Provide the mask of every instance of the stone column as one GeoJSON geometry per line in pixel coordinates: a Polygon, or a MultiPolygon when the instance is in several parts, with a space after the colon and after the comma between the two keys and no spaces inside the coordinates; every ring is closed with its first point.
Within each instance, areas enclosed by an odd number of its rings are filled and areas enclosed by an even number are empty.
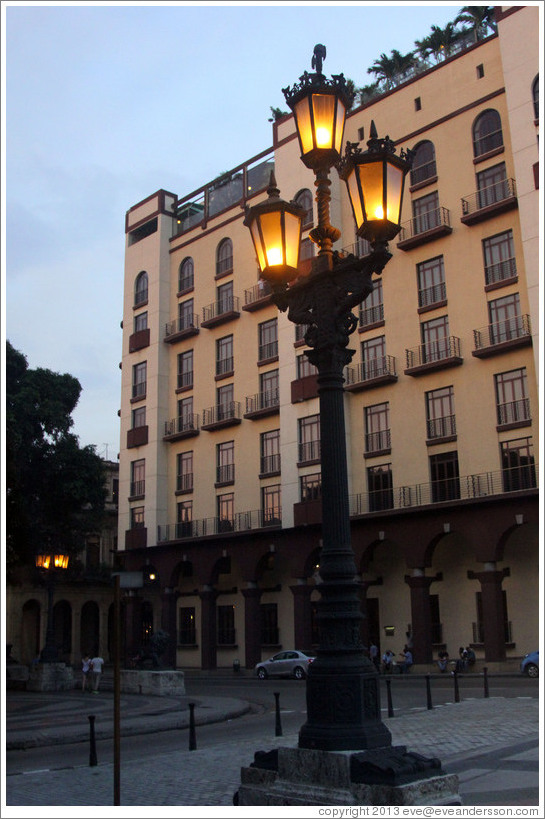
{"type": "Polygon", "coordinates": [[[312,645],[312,616],[310,599],[314,586],[308,584],[304,578],[298,578],[296,585],[290,586],[294,599],[294,648],[301,650],[309,650],[312,645]]]}
{"type": "Polygon", "coordinates": [[[504,577],[509,576],[510,572],[508,568],[497,570],[495,562],[485,563],[484,571],[480,572],[468,571],[468,578],[478,580],[481,585],[481,590],[483,625],[483,637],[485,657],[486,661],[493,662],[505,660],[506,656],[505,639],[505,617],[502,584],[504,577]]]}
{"type": "Polygon", "coordinates": [[[245,600],[245,667],[252,670],[256,664],[261,661],[261,626],[260,603],[261,591],[255,583],[249,583],[248,588],[241,590],[245,600]]]}
{"type": "Polygon", "coordinates": [[[413,646],[412,650],[414,662],[427,664],[433,662],[431,613],[429,595],[430,584],[437,578],[425,576],[425,568],[414,568],[412,576],[406,576],[405,581],[410,588],[413,646]]]}
{"type": "Polygon", "coordinates": [[[177,594],[173,588],[169,587],[165,587],[162,591],[161,598],[162,603],[160,620],[162,629],[169,634],[169,642],[163,658],[164,663],[175,669],[177,665],[177,653],[176,649],[177,643],[177,622],[176,618],[177,600],[177,594]]]}
{"type": "Polygon", "coordinates": [[[217,593],[211,586],[205,585],[199,595],[201,602],[201,666],[204,671],[217,668],[217,633],[216,610],[216,603],[217,593]]]}

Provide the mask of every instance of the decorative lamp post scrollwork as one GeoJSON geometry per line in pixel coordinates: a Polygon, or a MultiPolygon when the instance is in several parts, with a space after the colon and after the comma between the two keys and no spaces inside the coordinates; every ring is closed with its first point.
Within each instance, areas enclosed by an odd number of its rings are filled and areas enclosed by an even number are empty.
{"type": "Polygon", "coordinates": [[[326,48],[320,45],[315,48],[313,63],[316,73],[305,72],[294,87],[283,89],[287,103],[294,113],[303,164],[314,171],[318,221],[310,236],[319,248],[308,276],[298,276],[297,267],[303,209],[281,200],[273,176],[266,201],[247,209],[245,223],[250,230],[262,276],[271,286],[275,303],[293,323],[306,325],[307,358],[317,367],[321,428],[322,520],[322,549],[320,561],[320,598],[317,608],[319,647],[307,679],[307,721],[300,730],[299,747],[332,751],[380,748],[391,745],[391,734],[381,720],[379,682],[375,668],[364,652],[360,637],[361,611],[354,552],[351,546],[344,408],[343,368],[350,362],[355,351],[348,348],[350,334],[356,329],[357,320],[351,311],[373,291],[372,274],[380,275],[391,256],[387,244],[399,231],[404,180],[413,159],[410,152],[396,155],[394,144],[388,137],[380,139],[372,122],[366,151],[349,142],[341,159],[345,117],[352,100],[342,73],[326,80],[321,70],[326,48]],[[358,234],[371,243],[371,253],[363,258],[339,253],[331,247],[342,235],[329,221],[330,171],[334,165],[346,183],[358,234]]]}

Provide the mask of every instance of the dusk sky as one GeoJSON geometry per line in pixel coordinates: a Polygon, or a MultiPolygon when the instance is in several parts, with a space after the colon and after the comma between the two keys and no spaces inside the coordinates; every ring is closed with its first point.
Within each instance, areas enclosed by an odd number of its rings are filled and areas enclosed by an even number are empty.
{"type": "MultiPolygon", "coordinates": [[[[82,445],[96,444],[98,453],[115,461],[119,448],[120,369],[125,212],[161,187],[183,196],[272,145],[271,106],[286,109],[281,89],[294,83],[309,66],[315,43],[327,46],[324,74],[342,73],[360,88],[375,79],[366,69],[383,53],[396,49],[405,54],[436,25],[443,26],[457,16],[462,3],[233,3],[65,3],[55,7],[46,3],[2,2],[3,107],[3,225],[7,241],[3,243],[3,337],[27,357],[30,368],[43,367],[76,376],[83,387],[73,427],[82,445]]],[[[285,199],[296,192],[283,191],[285,199]]]]}

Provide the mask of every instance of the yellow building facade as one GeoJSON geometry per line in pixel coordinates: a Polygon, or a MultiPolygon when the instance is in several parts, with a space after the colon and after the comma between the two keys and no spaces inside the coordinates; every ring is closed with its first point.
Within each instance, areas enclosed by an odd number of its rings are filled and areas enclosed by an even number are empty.
{"type": "MultiPolygon", "coordinates": [[[[418,666],[429,666],[445,648],[453,656],[463,644],[489,665],[520,657],[538,644],[538,322],[537,128],[533,96],[538,70],[538,8],[498,9],[498,34],[475,44],[348,114],[344,141],[366,142],[371,120],[400,147],[417,151],[404,196],[402,233],[389,245],[393,255],[371,296],[360,306],[352,360],[344,375],[352,539],[362,590],[362,642],[399,653],[409,641],[418,666]],[[524,60],[516,60],[521,40],[528,43],[524,60]]],[[[312,253],[309,231],[316,222],[313,174],[301,164],[292,115],[273,123],[273,147],[185,197],[161,189],[127,211],[123,334],[118,549],[127,571],[143,571],[147,584],[125,596],[126,654],[136,651],[151,629],[164,628],[170,634],[169,662],[178,667],[226,668],[236,661],[249,668],[279,650],[316,646],[315,602],[318,597],[322,498],[320,486],[320,425],[316,375],[305,356],[304,333],[279,312],[259,275],[249,232],[243,223],[245,207],[265,198],[272,168],[284,200],[294,198],[307,209],[303,232],[301,271],[312,253]]],[[[332,171],[331,222],[343,232],[336,248],[366,254],[365,242],[358,242],[344,185],[332,171]]]]}

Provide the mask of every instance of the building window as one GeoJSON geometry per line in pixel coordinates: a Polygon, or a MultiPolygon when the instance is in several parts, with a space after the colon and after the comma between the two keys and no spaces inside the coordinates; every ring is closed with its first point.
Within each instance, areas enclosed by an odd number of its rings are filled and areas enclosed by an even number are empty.
{"type": "Polygon", "coordinates": [[[148,300],[148,273],[142,270],[138,275],[135,282],[135,291],[134,306],[137,307],[147,302],[148,300]]]}
{"type": "Polygon", "coordinates": [[[381,376],[387,371],[386,366],[386,345],[385,336],[380,336],[361,343],[362,368],[362,380],[369,380],[381,376]]]}
{"type": "Polygon", "coordinates": [[[179,267],[178,284],[178,291],[181,292],[192,290],[194,286],[194,265],[192,257],[188,257],[183,260],[179,267]]]}
{"type": "Polygon", "coordinates": [[[449,340],[449,325],[448,316],[444,316],[425,322],[421,323],[421,335],[423,346],[423,362],[430,362],[439,361],[448,357],[450,349],[449,340]]]}
{"type": "Polygon", "coordinates": [[[196,632],[195,609],[194,607],[183,607],[179,609],[179,622],[178,645],[196,645],[196,632]]]}
{"type": "Polygon", "coordinates": [[[234,484],[235,476],[234,451],[234,441],[221,443],[216,446],[216,484],[234,484]]]}
{"type": "Polygon", "coordinates": [[[142,362],[133,366],[132,391],[132,398],[137,399],[143,398],[146,396],[147,382],[147,362],[142,362]]]}
{"type": "Polygon", "coordinates": [[[218,315],[234,311],[233,281],[217,287],[218,315]]]}
{"type": "Polygon", "coordinates": [[[306,463],[320,460],[320,415],[314,415],[298,419],[298,436],[299,440],[298,453],[298,463],[306,463]]]}
{"type": "Polygon", "coordinates": [[[132,410],[131,417],[131,428],[133,429],[146,426],[146,406],[141,406],[132,410]]]}
{"type": "Polygon", "coordinates": [[[234,413],[234,384],[230,384],[218,388],[217,392],[218,420],[224,420],[233,417],[234,413]]]}
{"type": "Polygon", "coordinates": [[[483,208],[498,203],[510,196],[510,190],[509,183],[506,176],[506,170],[504,162],[477,173],[477,182],[478,204],[479,208],[483,208]]]}
{"type": "Polygon", "coordinates": [[[522,438],[501,443],[501,454],[502,464],[503,486],[505,492],[521,490],[536,487],[536,475],[532,438],[522,438]]]}
{"type": "Polygon", "coordinates": [[[261,623],[261,641],[262,645],[279,645],[279,640],[278,617],[277,608],[277,604],[271,603],[260,605],[261,623]]]}
{"type": "Polygon", "coordinates": [[[410,177],[411,186],[419,184],[436,177],[437,173],[434,144],[431,141],[427,140],[418,144],[415,151],[410,177]]]}
{"type": "Polygon", "coordinates": [[[421,99],[422,98],[418,97],[414,99],[414,103],[415,111],[417,111],[421,110],[422,105],[421,104],[421,99]]]}
{"type": "Polygon", "coordinates": [[[258,360],[262,361],[274,358],[278,356],[278,333],[277,329],[278,323],[277,318],[258,324],[258,340],[259,338],[258,360]]]}
{"type": "Polygon", "coordinates": [[[179,332],[190,329],[195,327],[194,308],[194,299],[189,299],[178,304],[178,330],[179,332]]]}
{"type": "Polygon", "coordinates": [[[484,65],[479,63],[476,67],[477,80],[478,79],[483,78],[485,73],[484,70],[484,65]]]}
{"type": "Polygon", "coordinates": [[[475,159],[480,157],[498,148],[503,146],[503,138],[500,114],[495,109],[490,109],[483,112],[478,116],[473,125],[473,150],[475,159]]]}
{"type": "Polygon", "coordinates": [[[259,405],[261,409],[279,406],[279,374],[278,370],[272,370],[260,375],[260,398],[259,405]]]}
{"type": "Polygon", "coordinates": [[[300,245],[299,258],[300,262],[311,259],[315,256],[315,250],[316,246],[310,238],[305,238],[301,240],[300,245]]]}
{"type": "Polygon", "coordinates": [[[218,528],[219,532],[223,532],[232,531],[234,527],[234,496],[233,492],[228,494],[224,494],[217,497],[217,506],[218,528]]]}
{"type": "Polygon", "coordinates": [[[176,538],[180,538],[189,537],[193,535],[192,526],[192,513],[193,503],[192,499],[187,501],[179,502],[177,506],[176,538]]]}
{"type": "Polygon", "coordinates": [[[236,642],[235,635],[235,607],[232,605],[221,605],[217,606],[217,644],[220,646],[234,646],[236,642]]]}
{"type": "Polygon", "coordinates": [[[233,341],[233,336],[231,335],[221,338],[216,341],[216,376],[224,376],[232,374],[234,370],[233,341]]]}
{"type": "Polygon", "coordinates": [[[359,313],[359,328],[363,329],[383,322],[384,318],[383,292],[382,279],[378,279],[373,282],[373,289],[365,301],[361,303],[359,313]]]}
{"type": "Polygon", "coordinates": [[[426,392],[426,405],[427,437],[429,440],[454,436],[456,435],[456,426],[454,404],[454,388],[451,386],[446,387],[426,392]]]}
{"type": "Polygon", "coordinates": [[[391,445],[391,439],[389,423],[389,402],[383,403],[371,406],[365,408],[365,453],[369,455],[374,453],[383,452],[390,449],[391,445]]]}
{"type": "Polygon", "coordinates": [[[300,494],[301,502],[307,502],[320,500],[322,496],[321,473],[314,473],[300,477],[300,494]]]}
{"type": "Polygon", "coordinates": [[[187,451],[189,452],[177,453],[177,480],[176,487],[177,491],[189,492],[193,490],[193,451],[187,451]]]}
{"type": "Polygon", "coordinates": [[[296,365],[297,379],[305,378],[306,377],[317,374],[317,369],[309,360],[306,354],[304,353],[297,356],[296,361],[296,365]]]}
{"type": "Polygon", "coordinates": [[[418,289],[418,307],[428,307],[446,301],[446,288],[443,255],[438,257],[425,261],[417,265],[418,289]]]}
{"type": "Polygon", "coordinates": [[[193,418],[193,398],[191,395],[190,397],[179,399],[177,403],[178,415],[179,422],[178,427],[179,431],[183,431],[193,429],[194,425],[193,418]]]}
{"type": "Polygon", "coordinates": [[[459,454],[455,451],[430,456],[430,469],[432,500],[433,503],[458,499],[460,498],[460,487],[459,476],[458,455],[459,454]]]}
{"type": "Polygon", "coordinates": [[[230,239],[224,239],[219,245],[217,250],[216,265],[216,276],[223,276],[233,272],[233,246],[230,239]]]}
{"type": "Polygon", "coordinates": [[[534,80],[532,86],[532,97],[534,116],[534,120],[539,120],[539,75],[537,75],[534,80]]]}
{"type": "Polygon", "coordinates": [[[260,474],[265,475],[275,474],[280,472],[280,430],[276,429],[261,434],[260,439],[260,474]]]}
{"type": "Polygon", "coordinates": [[[182,353],[177,356],[177,389],[187,389],[193,387],[193,376],[194,372],[193,365],[193,350],[189,350],[182,353]]]}
{"type": "Polygon", "coordinates": [[[495,236],[484,239],[482,243],[483,247],[483,251],[485,272],[485,281],[486,285],[496,284],[513,278],[517,275],[516,264],[512,231],[508,230],[495,236]]]}
{"type": "Polygon", "coordinates": [[[313,197],[311,191],[308,189],[303,189],[296,194],[295,199],[296,204],[305,209],[305,214],[302,221],[302,230],[309,229],[313,224],[313,197]]]}
{"type": "Polygon", "coordinates": [[[140,459],[135,461],[131,462],[131,471],[130,494],[131,497],[140,497],[145,495],[145,459],[140,459]]]}
{"type": "Polygon", "coordinates": [[[530,422],[530,409],[527,388],[526,367],[494,375],[495,382],[498,425],[505,425],[530,422]]]}
{"type": "Polygon", "coordinates": [[[367,472],[369,503],[369,512],[380,511],[390,509],[394,507],[393,496],[393,482],[391,464],[384,464],[375,466],[368,467],[367,472]]]}
{"type": "Polygon", "coordinates": [[[440,226],[440,214],[439,199],[437,191],[436,191],[412,202],[413,217],[413,234],[419,234],[440,226]]]}
{"type": "Polygon", "coordinates": [[[134,333],[148,329],[148,315],[147,311],[134,316],[134,333]]]}
{"type": "Polygon", "coordinates": [[[522,317],[520,313],[520,303],[519,294],[516,293],[502,298],[490,301],[488,304],[490,326],[490,339],[492,344],[496,344],[518,338],[524,333],[524,325],[522,317]]]}
{"type": "Polygon", "coordinates": [[[144,517],[144,506],[137,507],[131,508],[130,513],[130,525],[131,529],[135,529],[144,528],[145,524],[144,517]]]}
{"type": "Polygon", "coordinates": [[[263,526],[275,525],[281,523],[281,486],[279,484],[271,486],[263,487],[261,491],[262,499],[263,526]]]}

